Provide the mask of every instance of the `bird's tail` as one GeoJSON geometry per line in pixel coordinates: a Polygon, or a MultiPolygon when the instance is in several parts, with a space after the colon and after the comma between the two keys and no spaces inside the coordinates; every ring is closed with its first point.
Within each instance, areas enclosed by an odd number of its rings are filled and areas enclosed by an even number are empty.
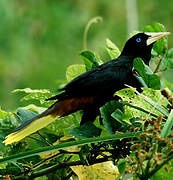
{"type": "Polygon", "coordinates": [[[63,114],[60,112],[60,108],[59,108],[61,103],[57,102],[54,104],[49,108],[42,113],[31,119],[17,128],[10,134],[9,134],[3,142],[5,145],[20,141],[20,140],[33,133],[39,130],[44,127],[45,127],[63,114]]]}
{"type": "Polygon", "coordinates": [[[29,135],[39,130],[44,127],[45,127],[59,117],[60,117],[64,116],[81,109],[86,105],[84,104],[92,104],[94,100],[94,97],[90,96],[92,97],[81,97],[77,98],[63,99],[65,100],[55,102],[54,104],[42,113],[33,118],[20,126],[14,130],[11,134],[9,134],[3,142],[5,145],[10,144],[14,142],[17,142],[29,135]]]}

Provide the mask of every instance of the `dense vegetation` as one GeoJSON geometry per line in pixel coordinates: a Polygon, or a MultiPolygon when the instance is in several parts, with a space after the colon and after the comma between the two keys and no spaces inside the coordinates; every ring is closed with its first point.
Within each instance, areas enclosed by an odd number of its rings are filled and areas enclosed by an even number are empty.
{"type": "MultiPolygon", "coordinates": [[[[144,86],[143,93],[138,93],[134,87],[128,87],[115,93],[115,95],[121,96],[121,101],[111,101],[100,108],[101,116],[103,120],[103,127],[99,122],[99,118],[97,118],[94,124],[90,123],[79,126],[81,115],[81,111],[59,119],[47,127],[17,143],[11,145],[5,146],[2,142],[7,134],[18,125],[26,121],[42,111],[53,102],[46,102],[43,100],[55,94],[47,89],[33,90],[29,88],[13,90],[13,93],[21,94],[23,101],[28,102],[28,105],[22,108],[18,107],[15,111],[9,112],[2,110],[0,112],[0,145],[1,149],[0,170],[0,175],[7,178],[22,179],[40,177],[40,179],[66,179],[77,176],[82,179],[97,179],[104,178],[114,179],[116,178],[121,179],[131,177],[144,180],[149,178],[154,179],[169,179],[172,175],[172,162],[173,157],[172,153],[173,147],[172,141],[173,135],[171,131],[173,124],[173,92],[168,88],[172,88],[172,85],[157,75],[168,69],[173,69],[173,49],[168,47],[168,38],[164,38],[155,44],[152,51],[152,59],[149,67],[144,64],[140,58],[134,59],[134,67],[141,76],[139,80],[144,86]],[[30,104],[30,99],[37,104],[30,104]]],[[[99,54],[86,50],[79,53],[84,63],[82,64],[74,64],[68,67],[66,73],[66,79],[69,81],[80,74],[97,66],[103,62],[99,54]]],[[[110,58],[116,58],[120,52],[117,46],[107,38],[105,49],[110,58]]],[[[159,24],[154,24],[143,28],[147,32],[155,32],[166,31],[163,25],[159,24]]],[[[63,82],[58,84],[63,87],[63,82]]]]}

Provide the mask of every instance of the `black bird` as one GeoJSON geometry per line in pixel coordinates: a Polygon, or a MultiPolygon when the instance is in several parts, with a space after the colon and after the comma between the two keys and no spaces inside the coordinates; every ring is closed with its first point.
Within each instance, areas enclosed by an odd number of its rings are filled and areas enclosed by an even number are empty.
{"type": "Polygon", "coordinates": [[[62,89],[62,93],[55,96],[47,100],[57,100],[55,103],[42,113],[15,129],[12,133],[8,135],[4,141],[5,144],[10,144],[16,142],[46,126],[52,122],[59,117],[65,116],[70,114],[79,110],[83,110],[83,114],[81,122],[81,125],[88,121],[94,121],[96,117],[99,113],[99,108],[109,101],[113,99],[113,94],[117,91],[121,89],[125,88],[125,84],[138,88],[142,87],[141,86],[137,79],[134,76],[132,71],[134,58],[139,57],[148,65],[151,57],[151,50],[154,43],[161,38],[168,35],[170,32],[161,32],[157,33],[139,33],[130,38],[126,43],[119,57],[103,64],[89,71],[82,74],[71,81],[62,89]]]}

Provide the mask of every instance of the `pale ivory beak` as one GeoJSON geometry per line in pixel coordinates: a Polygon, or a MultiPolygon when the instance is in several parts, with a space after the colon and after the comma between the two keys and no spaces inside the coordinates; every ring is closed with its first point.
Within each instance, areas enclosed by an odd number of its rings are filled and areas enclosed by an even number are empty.
{"type": "Polygon", "coordinates": [[[164,37],[169,35],[171,33],[169,32],[146,32],[144,33],[150,37],[147,39],[147,46],[151,44],[164,37]]]}

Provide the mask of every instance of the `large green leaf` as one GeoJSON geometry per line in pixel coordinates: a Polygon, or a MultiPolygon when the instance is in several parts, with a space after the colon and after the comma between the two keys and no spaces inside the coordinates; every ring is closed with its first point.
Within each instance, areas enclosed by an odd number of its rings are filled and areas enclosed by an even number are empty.
{"type": "Polygon", "coordinates": [[[111,59],[113,59],[117,58],[120,54],[121,53],[117,46],[109,39],[107,37],[106,42],[106,46],[108,47],[105,48],[109,55],[111,59]]]}
{"type": "Polygon", "coordinates": [[[86,72],[86,66],[81,64],[75,64],[70,66],[69,66],[66,71],[66,76],[68,83],[70,81],[81,74],[85,72],[86,72]]]}
{"type": "Polygon", "coordinates": [[[162,95],[160,91],[159,90],[155,90],[148,88],[144,88],[142,94],[140,95],[136,94],[136,90],[132,88],[126,88],[128,89],[123,89],[119,91],[118,91],[114,94],[122,98],[122,100],[127,102],[134,106],[144,109],[146,112],[141,111],[137,108],[133,108],[129,106],[124,106],[125,113],[123,114],[122,118],[124,121],[128,121],[132,118],[140,117],[141,118],[153,118],[152,113],[156,115],[164,114],[165,115],[169,114],[167,110],[162,107],[166,107],[169,103],[168,100],[164,97],[162,95]],[[147,100],[143,97],[147,97],[148,98],[147,100]],[[146,113],[147,112],[149,113],[146,113]]]}
{"type": "Polygon", "coordinates": [[[125,126],[126,123],[122,121],[123,112],[119,109],[116,109],[111,115],[113,118],[122,124],[124,124],[125,126]]]}
{"type": "Polygon", "coordinates": [[[72,129],[73,130],[69,133],[72,135],[77,138],[84,138],[95,137],[100,136],[102,130],[101,129],[96,127],[92,122],[87,122],[83,125],[72,129]]]}
{"type": "Polygon", "coordinates": [[[97,58],[94,54],[95,53],[93,53],[90,51],[82,51],[80,54],[80,55],[84,61],[85,67],[86,65],[86,69],[87,71],[92,69],[93,68],[94,68],[100,65],[101,64],[97,58]]]}
{"type": "Polygon", "coordinates": [[[122,104],[121,104],[117,101],[111,101],[107,103],[102,107],[100,108],[101,116],[103,120],[103,124],[106,129],[110,134],[114,134],[115,131],[117,130],[117,131],[121,129],[122,127],[121,118],[119,117],[121,119],[118,119],[118,115],[120,115],[120,111],[122,112],[123,111],[123,107],[122,104]]]}
{"type": "Polygon", "coordinates": [[[133,62],[134,69],[138,72],[144,81],[147,86],[147,87],[152,88],[158,90],[156,89],[160,89],[160,80],[158,76],[152,73],[152,72],[148,66],[144,64],[144,63],[140,58],[136,58],[133,62]]]}
{"type": "Polygon", "coordinates": [[[164,96],[160,97],[160,100],[159,98],[157,102],[152,100],[152,99],[147,96],[144,95],[139,93],[139,92],[136,91],[137,94],[141,97],[148,103],[156,110],[162,114],[163,115],[167,117],[169,114],[169,113],[168,109],[163,106],[163,104],[159,105],[159,101],[161,101],[161,98],[164,96]]]}
{"type": "Polygon", "coordinates": [[[18,108],[17,111],[17,119],[21,122],[25,122],[31,119],[37,115],[38,114],[32,111],[20,108],[18,108]]]}
{"type": "Polygon", "coordinates": [[[67,135],[71,135],[71,133],[69,133],[73,130],[72,129],[79,126],[81,118],[81,112],[80,111],[73,113],[67,116],[59,118],[55,121],[53,122],[47,127],[49,130],[53,130],[55,133],[67,135]]]}
{"type": "Polygon", "coordinates": [[[27,94],[20,100],[24,101],[33,100],[37,100],[42,104],[45,106],[49,106],[53,103],[52,102],[48,101],[45,101],[45,99],[50,98],[52,95],[50,91],[46,89],[42,89],[38,90],[38,89],[33,90],[29,88],[24,88],[26,89],[16,89],[11,92],[14,93],[23,93],[27,94]]]}

